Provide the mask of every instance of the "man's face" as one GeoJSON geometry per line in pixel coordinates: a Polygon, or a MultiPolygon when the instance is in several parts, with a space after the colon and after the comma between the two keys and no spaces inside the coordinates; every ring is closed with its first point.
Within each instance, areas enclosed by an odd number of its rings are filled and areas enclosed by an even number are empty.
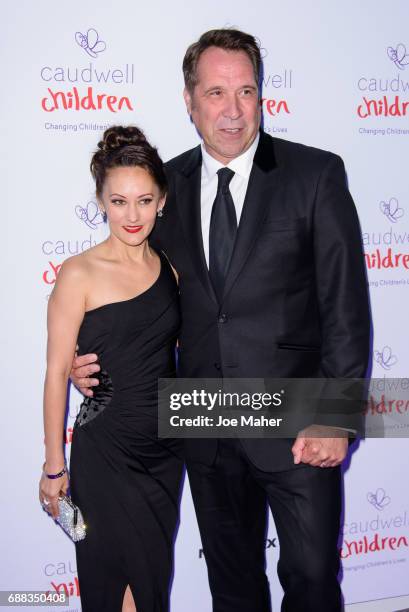
{"type": "Polygon", "coordinates": [[[242,51],[228,51],[215,47],[210,47],[201,54],[197,66],[197,82],[192,95],[185,88],[184,95],[187,108],[197,129],[200,133],[204,141],[205,147],[209,154],[222,163],[227,164],[248,149],[254,140],[259,128],[261,115],[258,94],[258,89],[252,64],[247,54],[242,51]]]}

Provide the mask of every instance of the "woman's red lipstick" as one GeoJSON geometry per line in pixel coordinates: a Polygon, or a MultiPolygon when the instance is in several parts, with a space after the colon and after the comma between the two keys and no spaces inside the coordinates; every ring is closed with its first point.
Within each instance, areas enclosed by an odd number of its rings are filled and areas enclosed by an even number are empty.
{"type": "Polygon", "coordinates": [[[143,226],[141,225],[139,226],[123,226],[124,229],[129,233],[135,233],[139,232],[142,228],[143,226]]]}

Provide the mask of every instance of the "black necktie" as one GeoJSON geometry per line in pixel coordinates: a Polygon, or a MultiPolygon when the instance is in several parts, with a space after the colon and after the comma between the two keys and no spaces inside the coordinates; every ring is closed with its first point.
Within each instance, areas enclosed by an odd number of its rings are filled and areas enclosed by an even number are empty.
{"type": "Polygon", "coordinates": [[[234,203],[229,188],[229,184],[234,175],[233,171],[226,167],[218,170],[218,184],[217,193],[213,204],[210,221],[209,244],[209,272],[212,283],[219,300],[221,300],[228,268],[233,250],[237,229],[237,218],[234,203]]]}

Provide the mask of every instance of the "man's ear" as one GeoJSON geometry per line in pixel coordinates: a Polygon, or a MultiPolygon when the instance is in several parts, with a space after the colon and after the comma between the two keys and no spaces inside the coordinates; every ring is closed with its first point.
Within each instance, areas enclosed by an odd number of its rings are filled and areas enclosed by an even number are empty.
{"type": "Polygon", "coordinates": [[[190,93],[187,89],[186,86],[183,91],[183,95],[187,110],[189,115],[191,115],[192,107],[192,97],[190,93]]]}

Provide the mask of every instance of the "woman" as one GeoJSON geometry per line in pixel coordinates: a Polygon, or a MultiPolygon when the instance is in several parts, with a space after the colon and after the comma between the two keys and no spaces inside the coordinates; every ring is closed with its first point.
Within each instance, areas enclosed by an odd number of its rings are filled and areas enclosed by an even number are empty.
{"type": "Polygon", "coordinates": [[[70,465],[70,479],[72,498],[82,512],[87,528],[86,538],[75,544],[83,612],[115,612],[124,609],[142,612],[161,612],[168,609],[168,590],[172,570],[173,540],[177,521],[182,465],[180,441],[157,438],[157,378],[175,376],[175,344],[180,322],[177,282],[166,257],[150,249],[148,238],[165,203],[167,185],[162,163],[156,151],[136,127],[112,127],[105,132],[91,163],[98,202],[109,223],[110,235],[104,242],[64,262],[48,305],[48,342],[44,408],[46,459],[40,485],[40,499],[55,518],[59,491],[67,491],[68,477],[64,465],[63,436],[66,388],[76,344],[80,354],[97,353],[100,361],[99,384],[93,397],[84,399],[74,426],[70,465]]]}

